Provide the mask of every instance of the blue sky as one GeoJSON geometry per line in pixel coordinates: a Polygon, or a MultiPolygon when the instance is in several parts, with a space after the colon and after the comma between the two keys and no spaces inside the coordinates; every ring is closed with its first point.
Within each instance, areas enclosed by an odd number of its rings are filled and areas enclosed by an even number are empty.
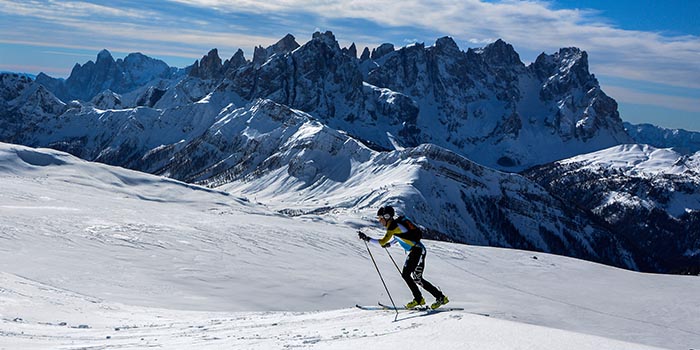
{"type": "Polygon", "coordinates": [[[540,52],[552,53],[563,47],[576,46],[588,52],[590,69],[599,80],[604,91],[618,101],[622,119],[634,123],[651,123],[665,127],[700,131],[700,20],[700,0],[614,0],[553,0],[549,1],[481,0],[438,0],[422,1],[356,0],[350,1],[316,0],[255,1],[251,0],[173,0],[153,1],[131,0],[91,1],[14,1],[0,0],[0,70],[37,74],[42,71],[54,77],[67,77],[75,64],[95,60],[98,52],[106,47],[116,59],[133,52],[140,52],[178,67],[189,65],[213,48],[218,48],[222,59],[229,58],[240,47],[250,60],[255,45],[269,46],[290,32],[301,45],[309,40],[314,31],[332,30],[343,47],[355,42],[360,50],[366,46],[373,48],[386,41],[400,47],[417,41],[432,45],[438,37],[452,36],[462,49],[481,47],[500,38],[514,46],[524,63],[530,64],[540,52]]]}

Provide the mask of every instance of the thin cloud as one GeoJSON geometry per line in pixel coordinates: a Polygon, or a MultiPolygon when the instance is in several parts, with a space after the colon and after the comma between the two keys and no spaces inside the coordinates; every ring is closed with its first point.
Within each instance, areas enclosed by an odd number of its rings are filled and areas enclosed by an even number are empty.
{"type": "Polygon", "coordinates": [[[606,94],[612,97],[619,102],[643,105],[655,106],[659,106],[671,109],[696,113],[700,113],[700,106],[697,99],[659,94],[646,93],[618,86],[612,85],[605,87],[606,94]]]}
{"type": "Polygon", "coordinates": [[[74,52],[54,51],[41,51],[42,55],[43,54],[60,55],[74,57],[94,57],[94,55],[88,54],[82,54],[74,52]]]}
{"type": "Polygon", "coordinates": [[[0,12],[13,15],[26,16],[49,20],[59,20],[63,18],[87,18],[95,16],[104,17],[112,17],[126,19],[148,19],[153,17],[157,13],[140,9],[125,9],[79,1],[32,1],[20,2],[0,0],[0,12]]]}
{"type": "Polygon", "coordinates": [[[0,64],[0,71],[6,71],[22,73],[31,72],[42,72],[52,74],[63,74],[70,71],[70,68],[50,68],[46,69],[46,67],[34,65],[12,64],[0,64]]]}

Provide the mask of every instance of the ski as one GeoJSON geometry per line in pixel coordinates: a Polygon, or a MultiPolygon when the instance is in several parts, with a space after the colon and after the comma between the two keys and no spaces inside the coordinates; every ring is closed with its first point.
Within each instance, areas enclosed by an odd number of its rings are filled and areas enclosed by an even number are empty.
{"type": "Polygon", "coordinates": [[[363,305],[356,304],[355,307],[359,309],[366,310],[375,311],[382,310],[386,310],[386,309],[380,306],[376,306],[372,305],[371,306],[363,305]]]}
{"type": "MultiPolygon", "coordinates": [[[[423,311],[429,313],[433,313],[451,311],[464,311],[464,308],[460,307],[448,307],[442,306],[436,309],[432,309],[428,306],[421,306],[409,309],[403,306],[394,307],[389,305],[384,304],[380,302],[378,304],[382,309],[394,311],[395,310],[402,311],[400,310],[415,311],[423,311]]],[[[481,316],[490,317],[490,314],[477,312],[465,311],[465,312],[481,316]]]]}
{"type": "Polygon", "coordinates": [[[430,306],[425,305],[412,308],[407,308],[404,306],[400,306],[395,308],[392,306],[387,305],[380,302],[381,303],[378,303],[379,306],[385,309],[394,310],[405,310],[428,311],[436,311],[440,310],[445,311],[463,311],[464,309],[465,308],[457,307],[444,307],[442,306],[436,309],[431,309],[430,306]]]}
{"type": "Polygon", "coordinates": [[[424,311],[428,311],[430,308],[427,306],[420,306],[409,309],[404,306],[400,306],[396,307],[384,304],[380,302],[378,302],[379,307],[380,307],[387,310],[407,310],[424,311]]]}

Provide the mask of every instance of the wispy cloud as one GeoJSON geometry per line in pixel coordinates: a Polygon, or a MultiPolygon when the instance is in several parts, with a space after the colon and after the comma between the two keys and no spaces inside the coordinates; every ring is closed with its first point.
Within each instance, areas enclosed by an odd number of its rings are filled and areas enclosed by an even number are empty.
{"type": "Polygon", "coordinates": [[[660,94],[641,92],[640,91],[612,85],[605,88],[606,94],[612,95],[619,102],[643,105],[658,106],[670,109],[696,113],[700,113],[700,105],[697,99],[660,94]]]}
{"type": "MultiPolygon", "coordinates": [[[[163,55],[199,58],[212,48],[217,47],[233,53],[237,48],[246,48],[249,56],[256,45],[269,45],[277,41],[280,37],[251,34],[241,34],[235,30],[244,30],[233,24],[212,23],[203,18],[182,16],[182,13],[166,13],[141,8],[125,9],[93,4],[84,2],[32,1],[22,3],[0,0],[0,15],[13,19],[13,22],[0,20],[0,43],[33,45],[54,48],[86,49],[96,51],[107,48],[113,51],[130,52],[140,51],[155,55],[163,55]]],[[[120,5],[115,1],[115,6],[120,5]]]]}
{"type": "Polygon", "coordinates": [[[42,51],[41,54],[60,55],[74,57],[89,57],[91,58],[95,56],[92,54],[82,54],[74,52],[62,51],[42,51]]]}
{"type": "Polygon", "coordinates": [[[142,9],[126,9],[80,1],[57,1],[53,0],[45,1],[25,1],[21,2],[4,0],[0,0],[0,12],[23,16],[30,16],[43,19],[54,20],[68,17],[71,18],[88,18],[96,16],[104,18],[109,17],[125,19],[145,19],[152,18],[157,12],[145,11],[142,9]]]}
{"type": "Polygon", "coordinates": [[[56,68],[51,67],[47,70],[45,66],[30,65],[24,64],[0,64],[0,71],[4,71],[21,73],[32,72],[42,72],[49,74],[61,74],[65,73],[66,69],[64,68],[60,68],[56,67],[56,68]]]}

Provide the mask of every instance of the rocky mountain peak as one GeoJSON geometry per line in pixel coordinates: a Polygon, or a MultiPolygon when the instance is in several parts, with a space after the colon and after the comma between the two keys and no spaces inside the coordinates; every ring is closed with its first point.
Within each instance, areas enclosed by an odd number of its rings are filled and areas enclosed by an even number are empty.
{"type": "Polygon", "coordinates": [[[147,61],[151,58],[139,52],[135,52],[137,53],[131,53],[126,56],[123,60],[124,63],[134,65],[142,64],[142,63],[147,61]]]}
{"type": "Polygon", "coordinates": [[[459,52],[460,50],[456,42],[451,37],[447,36],[437,39],[435,45],[436,48],[443,52],[459,52]]]}
{"type": "MultiPolygon", "coordinates": [[[[92,96],[107,89],[123,95],[127,105],[168,106],[176,96],[185,96],[183,104],[199,100],[215,89],[240,102],[262,97],[309,113],[320,120],[366,140],[380,149],[413,146],[423,143],[434,143],[472,158],[480,163],[513,171],[547,160],[558,159],[571,154],[546,150],[527,154],[520,152],[523,143],[535,150],[541,142],[520,131],[543,126],[552,129],[557,142],[565,143],[575,140],[590,144],[592,149],[623,141],[624,133],[615,102],[601,92],[594,77],[588,73],[586,53],[576,48],[565,48],[552,55],[542,54],[527,71],[512,46],[500,39],[483,48],[461,51],[452,37],[437,38],[434,45],[415,44],[396,50],[393,44],[385,43],[371,51],[366,47],[358,63],[352,49],[341,49],[333,32],[315,32],[311,39],[300,47],[289,33],[269,48],[256,47],[253,63],[246,61],[241,49],[223,64],[215,48],[194,65],[189,73],[194,78],[178,86],[182,93],[161,85],[150,94],[144,94],[149,87],[143,87],[138,100],[124,94],[122,78],[130,76],[119,61],[100,76],[85,75],[83,82],[95,82],[92,96]],[[508,166],[496,160],[506,157],[515,160],[508,166]],[[524,95],[530,101],[539,100],[538,104],[523,105],[524,95]],[[494,152],[474,151],[492,147],[494,152]]],[[[79,71],[90,70],[88,64],[79,71]]]]}
{"type": "Polygon", "coordinates": [[[267,58],[267,53],[265,49],[261,46],[256,46],[254,49],[253,58],[252,62],[257,66],[264,64],[268,57],[267,58]]]}
{"type": "Polygon", "coordinates": [[[560,67],[560,71],[568,71],[572,73],[581,81],[590,80],[592,76],[589,71],[588,58],[586,52],[574,47],[569,48],[562,48],[555,56],[555,60],[559,62],[560,67]]]}
{"type": "Polygon", "coordinates": [[[578,60],[586,57],[586,65],[587,63],[587,56],[586,52],[576,47],[567,47],[565,48],[561,48],[558,52],[554,54],[557,59],[561,61],[566,60],[578,60]]]}
{"type": "Polygon", "coordinates": [[[288,34],[276,43],[268,48],[273,54],[282,53],[286,53],[290,52],[294,50],[300,46],[296,41],[294,35],[288,34]]]}
{"type": "Polygon", "coordinates": [[[65,80],[53,78],[45,74],[37,75],[36,83],[42,85],[63,101],[77,100],[88,101],[105,90],[110,90],[119,94],[132,91],[157,78],[169,78],[180,74],[179,70],[170,67],[163,61],[151,58],[140,53],[131,53],[123,59],[114,60],[110,52],[105,49],[98,53],[96,61],[89,61],[83,65],[76,63],[73,68],[69,77],[65,80]]]}
{"type": "Polygon", "coordinates": [[[524,66],[513,46],[499,39],[497,41],[484,47],[481,52],[485,62],[492,66],[524,66]]]}
{"type": "Polygon", "coordinates": [[[565,75],[573,72],[580,80],[587,80],[590,76],[588,65],[587,53],[575,47],[561,48],[558,52],[551,55],[547,55],[543,53],[539,55],[533,65],[533,67],[538,75],[542,77],[547,77],[555,75],[565,75]]]}
{"type": "Polygon", "coordinates": [[[121,96],[109,90],[105,90],[99,94],[94,97],[90,102],[96,107],[100,109],[118,109],[123,107],[122,104],[121,96]]]}
{"type": "Polygon", "coordinates": [[[29,96],[25,105],[21,106],[20,110],[22,114],[27,114],[44,117],[54,115],[61,115],[66,109],[66,104],[59,99],[52,93],[43,86],[39,84],[29,96]]]}
{"type": "Polygon", "coordinates": [[[330,46],[338,45],[337,41],[334,35],[331,31],[327,31],[323,33],[319,32],[317,32],[313,33],[312,37],[312,41],[320,41],[325,43],[330,46]]]}
{"type": "Polygon", "coordinates": [[[349,48],[343,48],[343,53],[353,58],[357,58],[357,49],[355,43],[353,42],[349,48]]]}
{"type": "Polygon", "coordinates": [[[268,59],[274,55],[280,55],[288,53],[300,47],[300,46],[296,41],[294,36],[288,33],[287,35],[274,44],[265,48],[258,46],[254,48],[253,62],[257,67],[265,63],[268,59]]]}
{"type": "Polygon", "coordinates": [[[97,57],[96,64],[109,63],[113,63],[115,62],[111,54],[107,49],[103,49],[98,53],[97,57]]]}
{"type": "Polygon", "coordinates": [[[364,61],[369,60],[371,55],[370,51],[368,47],[365,47],[360,57],[360,61],[364,61]]]}
{"type": "Polygon", "coordinates": [[[229,59],[225,61],[222,69],[228,76],[230,71],[234,71],[241,67],[245,66],[248,62],[245,57],[242,49],[238,49],[234,55],[229,59]]]}
{"type": "Polygon", "coordinates": [[[190,71],[189,76],[196,77],[202,79],[215,79],[221,76],[223,66],[220,58],[218,54],[218,50],[214,48],[205,56],[199,61],[195,61],[195,63],[190,71]]]}
{"type": "Polygon", "coordinates": [[[549,55],[542,52],[536,59],[530,67],[535,73],[537,77],[541,80],[547,79],[548,77],[552,75],[555,70],[557,63],[554,58],[553,55],[549,55]]]}
{"type": "Polygon", "coordinates": [[[4,102],[8,102],[16,98],[21,95],[23,91],[31,85],[32,80],[26,76],[14,73],[0,73],[0,106],[2,106],[4,102]]]}
{"type": "Polygon", "coordinates": [[[560,94],[575,87],[581,88],[587,91],[593,88],[600,88],[597,79],[589,72],[587,54],[586,52],[574,47],[563,48],[553,55],[540,54],[534,63],[530,67],[539,78],[546,81],[543,87],[544,98],[550,98],[547,96],[560,94]]]}
{"type": "Polygon", "coordinates": [[[390,53],[394,52],[395,49],[393,44],[389,43],[383,43],[378,47],[372,50],[371,57],[372,60],[377,60],[386,55],[390,53]]]}

